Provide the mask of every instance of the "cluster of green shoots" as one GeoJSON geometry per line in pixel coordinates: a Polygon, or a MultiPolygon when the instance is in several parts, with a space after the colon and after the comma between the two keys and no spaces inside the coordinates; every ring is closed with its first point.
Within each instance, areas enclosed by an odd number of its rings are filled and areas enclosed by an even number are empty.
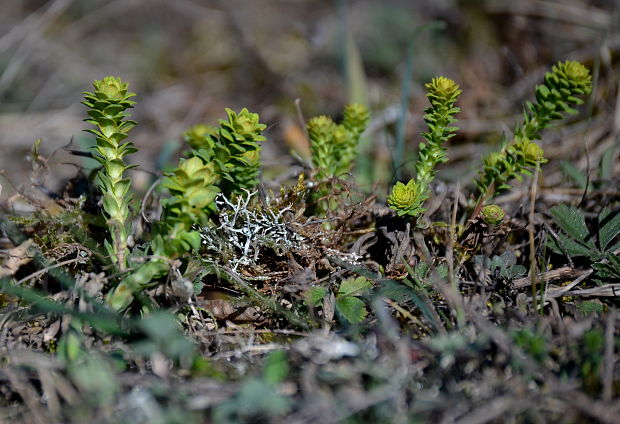
{"type": "MultiPolygon", "coordinates": [[[[185,139],[192,149],[179,162],[177,167],[165,176],[162,185],[170,195],[162,200],[163,211],[159,221],[154,224],[147,250],[131,252],[128,241],[132,231],[131,184],[125,173],[131,166],[124,161],[127,155],[136,151],[131,142],[126,141],[128,131],[136,124],[125,111],[135,104],[130,99],[134,94],[127,91],[128,85],[118,78],[108,77],[94,83],[94,93],[87,92],[83,103],[89,108],[87,121],[97,128],[88,130],[96,136],[95,157],[102,165],[96,179],[103,196],[103,212],[110,227],[110,239],[104,243],[110,257],[124,276],[108,294],[108,302],[114,309],[123,309],[132,303],[134,295],[167,274],[175,263],[187,253],[200,250],[201,240],[200,229],[208,225],[215,208],[215,197],[220,193],[229,197],[254,188],[259,181],[261,142],[265,140],[261,132],[267,127],[259,121],[259,116],[244,109],[238,113],[226,108],[227,119],[220,120],[218,126],[197,125],[185,132],[185,139]]],[[[536,103],[527,103],[522,123],[517,126],[511,140],[483,159],[483,167],[476,181],[480,194],[473,212],[491,225],[499,223],[504,217],[503,211],[495,205],[483,206],[487,200],[509,189],[511,180],[521,178],[546,161],[543,150],[535,141],[541,139],[541,133],[553,121],[577,112],[574,107],[584,102],[578,97],[591,92],[591,77],[589,71],[578,62],[559,62],[545,76],[544,83],[536,88],[536,103]]],[[[430,105],[425,111],[424,117],[428,130],[422,133],[423,139],[415,167],[417,176],[406,183],[397,182],[387,199],[388,205],[400,215],[417,217],[425,211],[424,202],[431,196],[431,186],[439,164],[447,161],[447,141],[455,135],[455,116],[460,110],[455,104],[461,91],[453,80],[438,76],[425,86],[430,105]]],[[[337,124],[327,116],[312,117],[307,126],[318,185],[313,198],[319,201],[319,209],[325,213],[333,204],[320,200],[339,186],[338,180],[351,171],[358,150],[357,145],[369,121],[368,109],[359,103],[345,106],[342,123],[337,124]]]]}
{"type": "Polygon", "coordinates": [[[512,140],[504,145],[500,151],[489,154],[483,159],[483,167],[476,182],[479,192],[479,206],[486,200],[511,189],[508,183],[512,178],[521,179],[522,175],[531,175],[530,169],[547,161],[544,157],[544,151],[534,140],[541,140],[541,132],[555,120],[563,119],[566,114],[576,114],[575,106],[583,104],[583,100],[578,97],[589,94],[592,88],[592,78],[588,69],[578,62],[574,61],[560,62],[553,66],[551,71],[546,73],[543,84],[536,87],[536,103],[528,102],[525,108],[523,122],[516,127],[512,140]]]}
{"type": "MultiPolygon", "coordinates": [[[[307,125],[307,129],[311,144],[312,161],[316,171],[315,179],[321,184],[315,192],[315,198],[322,198],[334,190],[334,179],[341,178],[352,170],[353,165],[358,153],[358,144],[361,136],[365,130],[369,121],[369,113],[367,108],[361,104],[354,103],[347,105],[344,109],[342,123],[336,124],[330,117],[323,115],[312,118],[307,125]]],[[[318,209],[326,210],[329,206],[323,203],[318,209]]]]}
{"type": "Polygon", "coordinates": [[[254,187],[259,180],[261,141],[266,140],[260,133],[267,127],[259,122],[259,116],[244,109],[239,114],[227,108],[227,120],[220,120],[217,127],[202,125],[195,126],[185,133],[185,139],[193,149],[164,179],[162,185],[170,195],[162,201],[163,211],[159,221],[154,223],[149,246],[150,254],[143,257],[141,263],[128,263],[132,255],[128,246],[128,240],[131,234],[131,222],[134,217],[130,205],[132,198],[131,183],[124,173],[131,167],[124,162],[125,156],[136,151],[132,144],[126,141],[128,131],[137,124],[127,119],[128,115],[125,111],[135,103],[128,99],[135,95],[126,91],[129,85],[114,77],[106,77],[100,81],[94,81],[95,92],[86,94],[84,103],[88,108],[89,122],[97,127],[88,131],[96,135],[95,158],[102,164],[97,176],[97,182],[102,193],[103,210],[110,229],[110,241],[105,241],[106,250],[121,271],[126,271],[130,265],[134,266],[108,294],[107,302],[115,309],[122,309],[130,305],[135,294],[168,273],[173,262],[188,252],[199,250],[201,242],[199,229],[209,223],[210,216],[215,210],[215,199],[219,192],[229,196],[254,187]]]}
{"type": "Polygon", "coordinates": [[[155,224],[150,246],[151,253],[150,259],[140,265],[126,276],[108,295],[108,302],[113,308],[118,310],[127,307],[132,302],[134,294],[147,287],[156,279],[165,276],[168,272],[172,261],[180,257],[186,252],[199,250],[201,241],[200,234],[195,226],[206,225],[213,208],[213,201],[220,190],[213,184],[219,179],[211,164],[207,164],[197,156],[185,159],[181,159],[177,168],[167,175],[162,185],[169,190],[170,197],[162,200],[163,212],[160,220],[155,224]]]}
{"type": "MultiPolygon", "coordinates": [[[[577,61],[565,61],[554,65],[551,71],[546,73],[543,84],[536,87],[536,103],[528,102],[525,108],[523,122],[516,126],[512,139],[508,142],[504,142],[500,150],[489,154],[483,160],[483,166],[475,182],[480,193],[471,218],[476,217],[483,209],[486,201],[511,189],[510,181],[514,179],[521,180],[524,175],[530,175],[533,169],[546,162],[543,149],[535,141],[541,139],[541,132],[556,120],[563,119],[565,115],[578,113],[574,107],[584,102],[580,97],[591,93],[592,80],[589,70],[577,61]]],[[[420,153],[416,165],[417,176],[406,184],[397,182],[387,200],[388,205],[400,215],[408,215],[416,218],[425,211],[423,205],[430,195],[430,184],[435,177],[435,168],[439,163],[447,161],[445,142],[454,135],[457,128],[449,125],[455,122],[454,115],[460,110],[453,105],[461,91],[453,81],[442,76],[425,85],[431,106],[426,109],[424,118],[429,130],[422,134],[427,143],[420,143],[420,153]]],[[[484,215],[497,215],[495,209],[488,209],[484,215]]]]}
{"type": "Polygon", "coordinates": [[[219,185],[224,195],[237,194],[244,190],[253,189],[259,182],[260,160],[261,147],[259,142],[265,141],[265,137],[260,134],[267,126],[259,122],[259,114],[251,113],[245,108],[238,114],[227,108],[227,120],[219,120],[219,128],[205,125],[197,125],[188,130],[185,134],[185,139],[194,150],[191,154],[200,158],[206,163],[213,164],[214,170],[220,177],[219,185]]]}
{"type": "Polygon", "coordinates": [[[336,177],[340,177],[350,172],[358,152],[357,146],[361,136],[365,130],[369,120],[369,112],[364,105],[354,103],[347,105],[344,109],[342,122],[338,125],[328,116],[323,115],[312,118],[307,124],[307,128],[311,143],[312,157],[313,164],[317,170],[317,180],[324,181],[336,177]]]}

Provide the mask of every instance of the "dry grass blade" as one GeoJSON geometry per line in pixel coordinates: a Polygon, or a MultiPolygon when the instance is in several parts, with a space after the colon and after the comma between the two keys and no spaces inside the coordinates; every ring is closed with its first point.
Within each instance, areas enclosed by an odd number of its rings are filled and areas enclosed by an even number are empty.
{"type": "Polygon", "coordinates": [[[620,411],[620,405],[616,405],[609,403],[600,402],[593,399],[581,392],[571,389],[568,383],[558,378],[542,367],[513,343],[503,330],[487,321],[481,317],[474,317],[473,320],[478,328],[495,342],[499,348],[518,359],[521,365],[526,368],[529,372],[542,375],[554,394],[565,400],[567,404],[572,405],[584,414],[599,421],[604,423],[613,424],[617,422],[617,415],[620,411]]]}
{"type": "Polygon", "coordinates": [[[566,296],[571,296],[594,297],[598,296],[607,297],[615,297],[620,296],[620,283],[615,284],[608,284],[593,288],[587,289],[575,290],[556,293],[550,293],[551,297],[566,296]]]}
{"type": "Polygon", "coordinates": [[[472,411],[465,416],[455,421],[455,424],[482,424],[492,422],[498,419],[508,413],[517,414],[521,411],[526,410],[537,401],[531,398],[515,396],[514,394],[509,394],[511,395],[500,396],[486,402],[485,405],[478,408],[472,411]]]}
{"type": "Polygon", "coordinates": [[[615,309],[608,314],[605,331],[605,352],[602,373],[603,371],[603,381],[602,400],[610,403],[613,399],[613,387],[615,368],[617,357],[614,353],[616,325],[618,318],[618,311],[615,309]]]}
{"type": "Polygon", "coordinates": [[[529,249],[530,271],[530,277],[532,281],[531,290],[534,310],[538,312],[538,302],[537,293],[538,289],[537,285],[538,269],[535,242],[535,225],[534,221],[535,213],[535,207],[538,185],[538,178],[540,166],[541,165],[537,164],[534,172],[534,176],[531,184],[530,201],[530,208],[528,218],[528,233],[529,249]]]}
{"type": "Polygon", "coordinates": [[[29,381],[27,377],[23,371],[6,366],[2,372],[6,375],[12,386],[28,406],[27,421],[37,424],[50,424],[53,422],[39,402],[39,397],[37,391],[29,381]]]}

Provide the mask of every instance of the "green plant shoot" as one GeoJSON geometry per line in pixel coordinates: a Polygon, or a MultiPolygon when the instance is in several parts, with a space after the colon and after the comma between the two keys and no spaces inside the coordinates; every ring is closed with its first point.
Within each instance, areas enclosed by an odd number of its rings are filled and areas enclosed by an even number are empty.
{"type": "Polygon", "coordinates": [[[584,101],[578,96],[584,96],[590,93],[592,88],[592,78],[588,69],[578,62],[574,61],[559,62],[553,66],[551,71],[545,74],[544,83],[536,87],[536,103],[527,102],[524,112],[523,122],[515,128],[513,139],[498,152],[491,153],[483,159],[483,168],[476,182],[479,192],[478,204],[474,214],[475,216],[486,200],[504,192],[512,188],[508,183],[512,178],[521,179],[523,175],[531,174],[529,169],[546,162],[543,149],[532,140],[541,140],[541,132],[555,120],[563,119],[566,114],[577,114],[576,106],[581,105],[584,101]]]}
{"type": "Polygon", "coordinates": [[[128,84],[122,82],[120,78],[109,76],[93,82],[94,92],[84,92],[84,99],[83,104],[90,108],[87,112],[90,118],[85,120],[96,128],[85,130],[96,136],[96,142],[94,158],[102,165],[102,169],[98,172],[96,178],[103,197],[103,209],[110,229],[111,243],[105,240],[105,246],[108,253],[121,271],[127,267],[128,246],[128,238],[131,233],[131,219],[129,205],[132,197],[130,180],[124,176],[125,171],[133,166],[126,165],[124,160],[127,155],[137,151],[131,142],[126,141],[128,131],[136,125],[134,121],[126,119],[129,115],[125,111],[133,106],[135,102],[128,100],[136,94],[127,92],[128,84]]]}
{"type": "Polygon", "coordinates": [[[324,115],[312,118],[308,123],[307,128],[311,143],[312,159],[313,164],[317,171],[316,177],[317,181],[325,181],[335,177],[340,177],[350,172],[358,152],[357,147],[361,136],[367,126],[369,119],[369,113],[366,107],[361,104],[354,103],[347,105],[344,109],[342,123],[337,124],[329,117],[324,115]]]}
{"type": "Polygon", "coordinates": [[[125,308],[132,302],[134,294],[151,284],[153,280],[162,277],[168,272],[170,262],[182,256],[187,252],[199,250],[201,241],[199,229],[207,225],[211,214],[215,211],[215,197],[221,192],[227,195],[235,194],[244,189],[252,189],[259,181],[260,157],[260,146],[258,142],[265,139],[260,133],[266,126],[259,122],[259,115],[244,109],[238,114],[227,108],[228,120],[220,120],[220,128],[198,125],[193,127],[185,133],[186,140],[194,149],[187,158],[181,159],[177,168],[167,175],[162,184],[172,196],[162,201],[164,209],[160,221],[154,225],[154,230],[150,247],[152,254],[151,259],[140,266],[123,280],[108,296],[108,303],[116,310],[125,308]]]}
{"type": "Polygon", "coordinates": [[[260,123],[258,114],[249,112],[245,107],[238,114],[232,110],[227,108],[227,119],[219,120],[219,128],[200,125],[193,127],[185,133],[185,139],[195,150],[191,154],[202,158],[205,163],[212,163],[216,174],[220,180],[218,184],[224,194],[228,196],[253,188],[259,183],[261,142],[265,140],[262,131],[266,128],[265,124],[260,123]]]}
{"type": "Polygon", "coordinates": [[[388,204],[399,216],[406,215],[414,217],[424,212],[423,204],[430,195],[430,185],[436,174],[436,166],[440,163],[447,161],[445,143],[453,136],[458,128],[451,125],[457,120],[453,117],[461,110],[454,105],[458,97],[462,92],[453,80],[443,77],[437,77],[425,85],[431,106],[425,109],[424,119],[427,125],[428,131],[421,133],[426,142],[421,143],[419,156],[415,166],[417,176],[406,184],[400,182],[396,183],[387,199],[388,204]]]}

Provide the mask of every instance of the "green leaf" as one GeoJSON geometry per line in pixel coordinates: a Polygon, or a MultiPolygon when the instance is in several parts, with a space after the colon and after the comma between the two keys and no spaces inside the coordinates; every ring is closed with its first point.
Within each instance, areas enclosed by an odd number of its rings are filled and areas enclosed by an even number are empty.
{"type": "Polygon", "coordinates": [[[614,252],[620,249],[620,242],[618,242],[611,246],[606,250],[609,252],[614,252]]]}
{"type": "Polygon", "coordinates": [[[105,407],[109,407],[112,403],[120,386],[116,379],[116,373],[110,363],[104,358],[96,354],[88,357],[83,360],[68,367],[68,374],[73,382],[89,402],[98,405],[105,407]]]}
{"type": "Polygon", "coordinates": [[[596,248],[590,236],[589,231],[585,223],[585,217],[582,211],[572,206],[561,204],[550,209],[550,212],[556,224],[567,234],[574,239],[587,246],[593,249],[596,248]]]}
{"type": "Polygon", "coordinates": [[[575,185],[580,188],[585,189],[588,180],[587,175],[580,170],[568,161],[560,161],[560,166],[565,175],[572,179],[575,185]]]}
{"type": "Polygon", "coordinates": [[[600,160],[600,164],[599,175],[602,180],[610,180],[613,175],[613,167],[616,155],[615,154],[618,146],[614,145],[604,151],[602,155],[600,160]]]}
{"type": "Polygon", "coordinates": [[[306,303],[312,307],[316,307],[323,299],[328,293],[328,289],[324,287],[311,287],[306,293],[306,303]]]}
{"type": "Polygon", "coordinates": [[[559,243],[555,238],[551,237],[549,239],[549,247],[557,253],[565,254],[571,257],[576,257],[583,256],[593,258],[598,258],[600,254],[597,249],[584,245],[578,242],[562,233],[558,233],[559,243]]]}
{"type": "Polygon", "coordinates": [[[361,276],[354,279],[353,278],[342,281],[338,292],[338,296],[359,296],[365,291],[372,287],[372,283],[366,278],[361,276]]]}
{"type": "Polygon", "coordinates": [[[131,304],[133,300],[133,295],[132,291],[128,285],[121,282],[114,290],[109,292],[106,300],[108,305],[115,311],[119,311],[125,308],[131,304]]]}
{"type": "Polygon", "coordinates": [[[380,291],[376,295],[382,296],[397,302],[401,303],[410,302],[415,295],[411,288],[404,284],[403,283],[390,280],[382,282],[380,291]]]}
{"type": "Polygon", "coordinates": [[[355,297],[349,296],[342,296],[336,298],[336,310],[348,321],[353,324],[361,323],[367,315],[367,311],[365,305],[363,301],[355,297]]]}
{"type": "Polygon", "coordinates": [[[188,250],[192,249],[198,251],[200,248],[201,241],[200,232],[196,231],[187,231],[180,233],[179,237],[181,241],[187,243],[184,243],[184,247],[188,250]]]}
{"type": "Polygon", "coordinates": [[[61,337],[58,343],[56,355],[57,359],[62,363],[66,365],[70,365],[78,362],[78,360],[88,356],[88,352],[83,349],[80,334],[75,331],[70,331],[61,337]]]}
{"type": "Polygon", "coordinates": [[[575,304],[578,310],[584,315],[590,315],[598,313],[603,313],[605,309],[604,305],[598,301],[582,301],[584,302],[579,302],[575,304]]]}
{"type": "Polygon", "coordinates": [[[613,212],[605,208],[600,214],[598,218],[599,224],[599,242],[601,251],[605,251],[610,242],[620,234],[620,209],[613,212]]]}
{"type": "Polygon", "coordinates": [[[287,376],[289,372],[289,369],[286,352],[282,350],[275,350],[268,355],[263,372],[265,381],[271,384],[277,384],[282,382],[287,376]]]}
{"type": "Polygon", "coordinates": [[[610,253],[605,258],[609,261],[606,263],[602,262],[593,264],[592,266],[596,273],[598,277],[603,278],[609,278],[620,279],[620,258],[616,255],[610,253]]]}
{"type": "Polygon", "coordinates": [[[537,96],[541,96],[545,100],[548,96],[550,92],[550,91],[547,87],[543,85],[541,87],[540,85],[536,87],[536,92],[537,96]]]}

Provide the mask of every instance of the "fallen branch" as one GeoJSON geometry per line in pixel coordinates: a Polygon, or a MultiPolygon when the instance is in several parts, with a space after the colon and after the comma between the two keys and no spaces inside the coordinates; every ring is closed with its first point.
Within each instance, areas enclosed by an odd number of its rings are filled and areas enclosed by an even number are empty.
{"type": "MultiPolygon", "coordinates": [[[[587,270],[581,270],[567,266],[553,270],[547,271],[537,276],[536,280],[545,283],[554,283],[559,281],[563,281],[575,279],[581,277],[584,273],[591,272],[587,270]]],[[[516,279],[512,281],[511,286],[514,289],[518,289],[528,287],[532,285],[532,280],[530,276],[516,279]]]]}

